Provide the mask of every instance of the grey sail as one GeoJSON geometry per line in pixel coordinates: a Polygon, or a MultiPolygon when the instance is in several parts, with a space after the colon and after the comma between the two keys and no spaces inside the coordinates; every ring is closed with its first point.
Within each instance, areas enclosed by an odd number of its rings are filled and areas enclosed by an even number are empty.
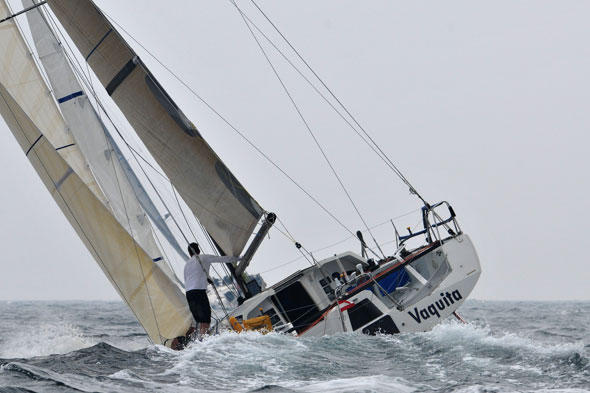
{"type": "Polygon", "coordinates": [[[200,222],[223,251],[229,255],[239,255],[247,242],[264,211],[233,175],[146,67],[102,13],[90,0],[49,0],[48,4],[112,98],[200,222]]]}
{"type": "MultiPolygon", "coordinates": [[[[72,134],[87,160],[105,195],[109,202],[109,206],[121,224],[128,228],[129,232],[137,240],[153,259],[161,261],[160,249],[156,246],[149,220],[145,217],[145,213],[176,251],[183,256],[187,256],[181,247],[114,140],[94,109],[75,75],[65,54],[64,49],[47,23],[39,8],[27,12],[27,17],[34,42],[42,64],[45,70],[57,101],[72,134]]],[[[34,5],[33,0],[22,0],[24,8],[34,5]]],[[[172,273],[166,266],[162,266],[167,272],[172,273]]]]}

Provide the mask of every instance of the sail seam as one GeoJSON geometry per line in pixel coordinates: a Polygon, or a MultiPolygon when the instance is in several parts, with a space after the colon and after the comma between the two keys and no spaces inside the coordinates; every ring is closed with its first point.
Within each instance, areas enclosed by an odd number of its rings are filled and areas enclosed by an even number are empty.
{"type": "Polygon", "coordinates": [[[85,59],[87,62],[89,58],[102,43],[113,30],[112,28],[107,31],[107,32],[99,41],[89,53],[86,57],[85,59]]]}
{"type": "Polygon", "coordinates": [[[26,152],[25,154],[27,157],[29,153],[34,147],[43,136],[43,134],[41,134],[32,144],[26,152]]]}

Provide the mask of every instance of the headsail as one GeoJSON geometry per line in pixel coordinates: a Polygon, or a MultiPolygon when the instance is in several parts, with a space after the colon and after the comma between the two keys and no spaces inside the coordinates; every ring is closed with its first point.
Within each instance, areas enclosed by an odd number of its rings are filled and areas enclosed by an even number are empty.
{"type": "Polygon", "coordinates": [[[190,325],[192,318],[182,293],[169,279],[117,221],[110,212],[94,195],[67,163],[60,156],[2,84],[0,84],[0,112],[35,169],[64,214],[120,295],[128,304],[154,343],[163,343],[168,339],[184,334],[190,325]]]}
{"type": "MultiPolygon", "coordinates": [[[[160,250],[156,245],[149,220],[145,215],[146,212],[151,220],[181,256],[185,254],[114,140],[95,111],[74,73],[64,53],[64,49],[44,19],[39,8],[27,12],[28,21],[36,48],[63,115],[69,126],[75,140],[88,162],[92,171],[105,195],[116,218],[138,242],[153,259],[161,259],[160,250]]],[[[33,5],[33,0],[22,0],[25,8],[33,5]]],[[[170,273],[174,274],[165,266],[160,266],[170,273]]]]}
{"type": "MultiPolygon", "coordinates": [[[[39,129],[44,134],[59,153],[97,197],[104,202],[104,197],[87,165],[85,160],[68,129],[46,85],[14,20],[14,19],[3,22],[0,26],[0,80],[7,90],[39,129]]],[[[10,14],[5,0],[0,0],[0,20],[10,14]]]]}
{"type": "Polygon", "coordinates": [[[109,94],[118,106],[198,219],[222,250],[229,255],[238,255],[244,247],[262,214],[262,209],[223,163],[147,68],[97,7],[89,0],[49,0],[49,5],[109,94]]]}

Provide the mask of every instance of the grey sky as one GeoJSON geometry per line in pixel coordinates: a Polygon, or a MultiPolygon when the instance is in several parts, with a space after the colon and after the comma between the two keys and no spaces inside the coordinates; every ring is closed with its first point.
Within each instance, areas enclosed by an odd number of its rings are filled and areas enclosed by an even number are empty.
{"type": "MultiPolygon", "coordinates": [[[[590,271],[583,246],[590,217],[587,194],[590,189],[587,154],[590,122],[590,50],[588,46],[590,2],[411,2],[334,0],[285,2],[259,0],[263,7],[421,192],[431,201],[449,200],[457,211],[463,230],[472,237],[482,262],[483,274],[471,297],[485,299],[590,299],[590,271]]],[[[98,0],[98,4],[279,163],[353,229],[361,229],[361,223],[335,181],[230,1],[128,1],[98,0]]],[[[113,299],[118,297],[51,198],[2,120],[0,122],[0,182],[3,186],[0,233],[3,250],[0,299],[113,299]]],[[[275,211],[299,241],[312,250],[346,239],[347,233],[330,219],[138,48],[139,54],[234,173],[266,210],[275,211]]],[[[420,207],[418,201],[339,118],[275,56],[280,70],[370,225],[377,224],[420,207]]],[[[268,271],[297,257],[297,250],[275,230],[250,269],[263,272],[269,284],[306,264],[305,259],[268,271]]],[[[353,241],[316,254],[320,257],[358,247],[353,241]]],[[[391,226],[383,225],[374,232],[382,243],[392,239],[391,226]]],[[[256,17],[246,0],[241,1],[250,16],[256,17]]],[[[16,0],[9,1],[15,10],[22,8],[16,0]]],[[[392,244],[383,246],[392,253],[392,244]]]]}

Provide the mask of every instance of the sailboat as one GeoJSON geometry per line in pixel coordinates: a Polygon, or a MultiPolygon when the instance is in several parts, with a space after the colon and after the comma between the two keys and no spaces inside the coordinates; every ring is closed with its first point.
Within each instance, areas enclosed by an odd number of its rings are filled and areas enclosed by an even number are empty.
{"type": "MultiPolygon", "coordinates": [[[[91,0],[23,0],[23,10],[15,13],[0,0],[0,113],[65,216],[122,299],[126,302],[153,343],[179,349],[194,322],[186,304],[182,279],[177,276],[165,249],[187,258],[181,242],[190,242],[184,233],[181,241],[171,226],[170,219],[178,226],[176,214],[162,215],[158,207],[167,203],[159,193],[156,202],[143,184],[151,177],[144,171],[141,160],[133,164],[128,157],[142,156],[106,123],[110,113],[75,56],[60,37],[67,34],[112,101],[118,107],[174,189],[174,197],[182,200],[214,251],[221,255],[241,256],[239,263],[226,265],[225,287],[237,296],[225,305],[222,299],[223,287],[213,284],[213,289],[224,311],[211,330],[268,330],[300,336],[315,336],[345,332],[382,333],[424,332],[454,314],[472,291],[482,273],[478,257],[470,237],[462,231],[453,207],[446,201],[428,204],[400,172],[400,177],[421,200],[421,229],[401,236],[395,228],[396,250],[389,256],[370,248],[360,231],[356,233],[362,252],[344,252],[319,261],[308,253],[312,266],[294,273],[268,288],[246,271],[278,216],[263,209],[231,172],[111,22],[91,0]],[[15,17],[26,15],[33,43],[27,38],[15,17]]],[[[390,159],[388,165],[397,170],[390,159]]]]}

